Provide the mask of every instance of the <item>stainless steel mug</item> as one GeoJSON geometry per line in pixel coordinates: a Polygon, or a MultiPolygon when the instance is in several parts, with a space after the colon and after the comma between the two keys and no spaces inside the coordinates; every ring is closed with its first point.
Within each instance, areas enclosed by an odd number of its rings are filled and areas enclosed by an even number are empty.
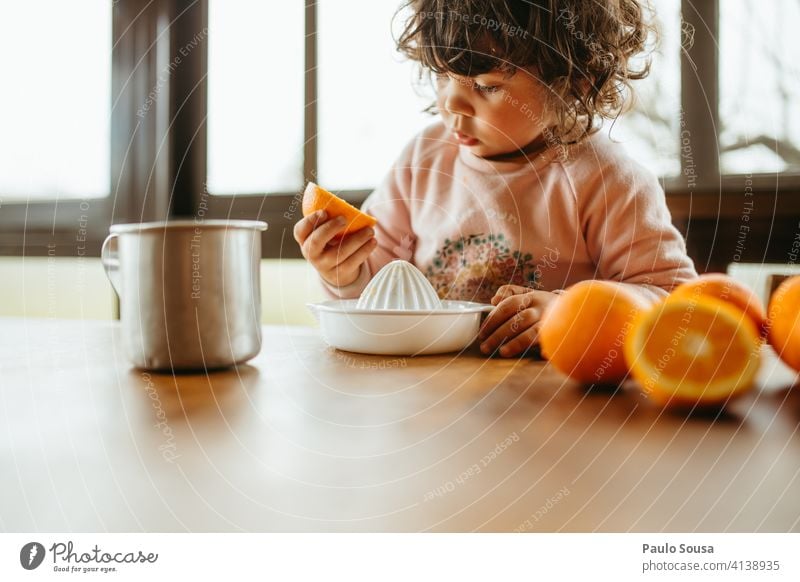
{"type": "Polygon", "coordinates": [[[243,362],[255,356],[261,348],[261,313],[260,286],[261,232],[268,228],[265,222],[238,220],[190,220],[112,225],[101,250],[101,258],[107,274],[120,299],[121,321],[126,352],[135,366],[150,370],[205,370],[226,367],[243,362]]]}

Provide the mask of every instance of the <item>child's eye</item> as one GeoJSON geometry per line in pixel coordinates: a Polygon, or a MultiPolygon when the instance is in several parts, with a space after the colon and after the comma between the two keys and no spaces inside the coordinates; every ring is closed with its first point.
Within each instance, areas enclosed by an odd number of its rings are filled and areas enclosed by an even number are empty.
{"type": "Polygon", "coordinates": [[[474,82],[474,89],[481,93],[490,94],[497,92],[500,86],[494,85],[488,86],[479,84],[474,82]]]}

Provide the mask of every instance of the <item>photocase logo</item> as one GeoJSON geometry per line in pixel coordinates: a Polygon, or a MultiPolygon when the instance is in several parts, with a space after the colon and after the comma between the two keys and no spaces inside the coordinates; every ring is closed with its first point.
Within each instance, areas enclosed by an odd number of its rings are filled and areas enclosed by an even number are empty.
{"type": "Polygon", "coordinates": [[[23,568],[27,570],[32,570],[37,568],[43,561],[45,557],[45,549],[43,545],[37,542],[29,542],[23,546],[20,552],[20,562],[23,568]]]}

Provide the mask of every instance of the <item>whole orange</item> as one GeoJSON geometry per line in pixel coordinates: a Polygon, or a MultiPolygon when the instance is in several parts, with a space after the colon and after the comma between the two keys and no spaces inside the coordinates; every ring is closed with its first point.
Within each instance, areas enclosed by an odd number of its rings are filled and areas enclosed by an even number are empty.
{"type": "Polygon", "coordinates": [[[688,299],[704,296],[713,297],[731,304],[747,314],[756,326],[760,334],[764,334],[766,318],[765,310],[760,299],[750,288],[727,275],[720,273],[710,273],[701,275],[697,278],[684,283],[674,289],[671,295],[684,297],[688,299]]]}
{"type": "Polygon", "coordinates": [[[560,295],[547,309],[542,318],[539,336],[542,354],[559,371],[575,380],[584,383],[610,384],[620,382],[628,372],[623,353],[625,340],[637,315],[648,307],[646,302],[622,284],[606,281],[591,280],[577,283],[560,295]]]}
{"type": "Polygon", "coordinates": [[[794,276],[782,282],[773,294],[769,303],[768,318],[769,341],[782,360],[794,369],[800,372],[800,276],[794,276]]]}
{"type": "Polygon", "coordinates": [[[341,198],[313,183],[309,182],[304,192],[302,203],[302,212],[305,217],[319,210],[325,210],[330,219],[342,216],[348,221],[344,230],[336,236],[341,237],[366,227],[374,227],[378,221],[373,217],[364,213],[341,198]]]}

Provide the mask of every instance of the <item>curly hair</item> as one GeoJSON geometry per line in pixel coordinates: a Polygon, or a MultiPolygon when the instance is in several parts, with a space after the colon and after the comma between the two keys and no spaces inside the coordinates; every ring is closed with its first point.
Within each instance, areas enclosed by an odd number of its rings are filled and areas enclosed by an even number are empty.
{"type": "Polygon", "coordinates": [[[550,90],[550,99],[546,105],[556,118],[555,138],[565,145],[577,143],[599,129],[598,118],[614,119],[625,109],[631,81],[646,78],[650,68],[650,55],[644,54],[639,68],[635,67],[634,57],[645,52],[657,38],[658,34],[652,18],[652,9],[636,0],[407,0],[397,12],[411,11],[397,42],[398,50],[426,70],[436,74],[452,74],[471,77],[498,70],[512,76],[520,69],[531,70],[550,90]]]}

